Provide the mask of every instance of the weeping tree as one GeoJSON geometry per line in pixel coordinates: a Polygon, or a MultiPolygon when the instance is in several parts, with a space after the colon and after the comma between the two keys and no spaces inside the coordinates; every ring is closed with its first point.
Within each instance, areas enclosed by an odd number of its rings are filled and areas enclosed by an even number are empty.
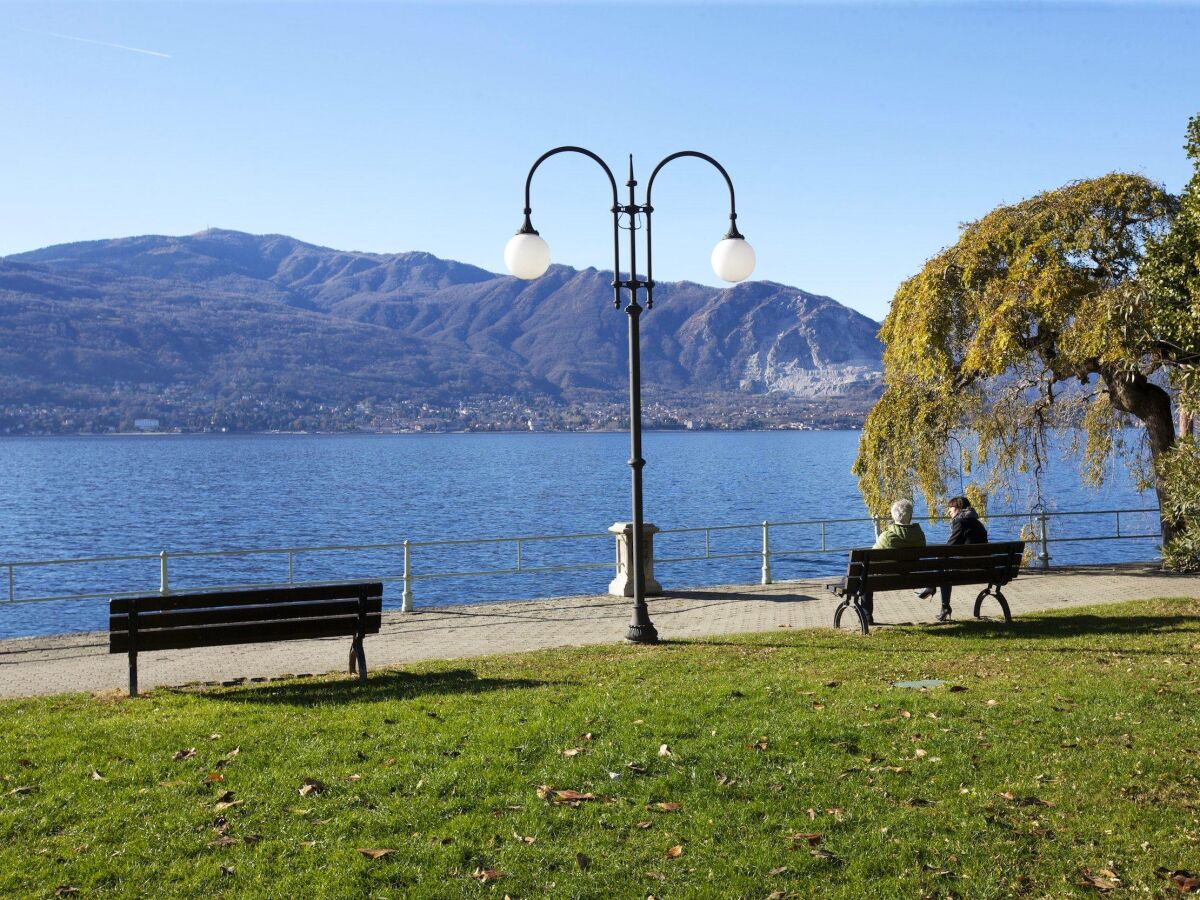
{"type": "MultiPolygon", "coordinates": [[[[1180,201],[1154,182],[1137,175],[1118,173],[1067,185],[993,212],[963,227],[960,238],[899,288],[879,335],[884,342],[885,392],[867,417],[854,470],[869,509],[882,515],[895,497],[920,490],[933,510],[956,466],[946,451],[955,432],[974,435],[965,445],[965,467],[987,473],[967,489],[976,502],[1012,487],[1023,472],[1038,478],[1051,450],[1048,439],[1057,429],[1068,428],[1083,445],[1084,477],[1099,484],[1114,459],[1128,463],[1159,495],[1163,544],[1176,542],[1188,523],[1172,503],[1178,434],[1172,404],[1184,391],[1199,326],[1195,292],[1166,296],[1164,284],[1178,285],[1178,273],[1163,262],[1160,285],[1141,276],[1148,252],[1166,260],[1180,201]],[[1128,428],[1136,424],[1143,426],[1136,439],[1128,428]]],[[[1196,248],[1190,245],[1171,250],[1181,259],[1196,248]]]]}
{"type": "Polygon", "coordinates": [[[1160,240],[1151,241],[1140,275],[1154,301],[1148,307],[1147,330],[1173,348],[1176,366],[1169,371],[1178,402],[1178,439],[1175,446],[1158,461],[1158,473],[1169,489],[1162,506],[1164,517],[1178,525],[1174,539],[1163,547],[1165,562],[1178,569],[1200,569],[1200,452],[1195,433],[1200,426],[1200,114],[1190,119],[1185,148],[1195,170],[1180,198],[1179,210],[1170,231],[1160,240]]]}

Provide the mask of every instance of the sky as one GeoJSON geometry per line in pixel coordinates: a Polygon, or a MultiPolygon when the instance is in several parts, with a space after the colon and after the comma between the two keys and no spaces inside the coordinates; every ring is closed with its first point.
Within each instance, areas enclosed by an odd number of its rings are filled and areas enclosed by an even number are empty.
{"type": "MultiPolygon", "coordinates": [[[[146,234],[190,234],[210,227],[283,234],[330,247],[381,252],[419,250],[503,272],[503,246],[520,224],[526,172],[544,150],[571,143],[603,156],[624,186],[632,153],[642,201],[646,178],[659,160],[680,149],[706,152],[726,166],[737,192],[738,224],[759,257],[754,277],[833,297],[879,320],[900,283],[956,238],[960,224],[1064,182],[1120,170],[1141,173],[1178,192],[1192,171],[1182,149],[1187,119],[1200,113],[1200,4],[706,3],[404,3],[54,2],[0,4],[0,256],[58,243],[146,234]]],[[[719,174],[699,160],[681,159],[663,168],[654,185],[655,278],[717,284],[708,256],[728,226],[728,192],[719,174]]],[[[587,158],[562,154],[541,166],[532,184],[533,221],[560,264],[612,268],[611,193],[604,173],[587,158]]]]}

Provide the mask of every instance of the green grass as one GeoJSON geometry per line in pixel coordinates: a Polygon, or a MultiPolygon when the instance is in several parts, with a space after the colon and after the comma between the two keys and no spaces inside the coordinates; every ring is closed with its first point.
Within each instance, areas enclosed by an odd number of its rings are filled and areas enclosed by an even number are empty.
{"type": "Polygon", "coordinates": [[[843,631],[786,631],[647,647],[610,646],[421,665],[374,673],[364,689],[343,676],[199,691],[158,690],[142,698],[72,696],[0,702],[0,896],[37,897],[70,886],[82,896],[446,897],[770,897],[1061,896],[1087,892],[1084,873],[1120,879],[1112,894],[1170,895],[1169,870],[1200,871],[1200,600],[1159,600],[1026,617],[1009,628],[987,623],[877,630],[868,639],[843,631]],[[596,795],[573,806],[538,797],[542,785],[596,795]],[[891,687],[891,681],[940,678],[948,684],[923,691],[891,687]],[[324,782],[325,791],[300,796],[305,778],[324,782]],[[218,797],[228,790],[238,804],[217,811],[218,797]],[[485,883],[471,874],[491,868],[501,877],[485,883]],[[355,848],[395,850],[371,860],[355,848]]]}

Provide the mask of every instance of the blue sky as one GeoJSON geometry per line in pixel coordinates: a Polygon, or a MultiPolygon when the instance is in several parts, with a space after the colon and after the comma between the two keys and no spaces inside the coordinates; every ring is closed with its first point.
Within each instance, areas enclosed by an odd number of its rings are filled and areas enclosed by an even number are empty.
{"type": "MultiPolygon", "coordinates": [[[[561,4],[83,3],[0,4],[0,255],[62,242],[150,233],[187,234],[209,226],[283,234],[339,248],[378,251],[425,250],[501,272],[503,244],[519,225],[524,177],[535,157],[559,144],[580,144],[600,154],[622,175],[632,152],[643,184],[655,162],[678,149],[704,150],[727,166],[738,192],[739,224],[759,254],[755,276],[829,295],[879,319],[899,283],[955,237],[959,223],[1066,181],[1121,170],[1140,172],[1178,191],[1191,171],[1181,148],[1187,118],[1200,112],[1200,6],[1189,4],[561,4]]],[[[655,189],[655,258],[657,279],[715,282],[707,257],[727,225],[727,196],[719,176],[697,160],[680,160],[661,173],[655,189]]],[[[539,170],[533,189],[534,220],[558,263],[611,266],[607,181],[590,160],[558,157],[539,170]]]]}

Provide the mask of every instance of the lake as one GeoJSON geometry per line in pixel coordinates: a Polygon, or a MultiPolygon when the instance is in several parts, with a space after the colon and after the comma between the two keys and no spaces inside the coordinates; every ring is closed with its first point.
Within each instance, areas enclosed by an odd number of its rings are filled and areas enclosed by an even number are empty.
{"type": "MultiPolygon", "coordinates": [[[[366,544],[602,533],[613,523],[630,519],[627,434],[521,434],[341,435],[158,435],[0,439],[0,579],[9,576],[4,563],[93,556],[322,545],[366,544]]],[[[665,529],[865,516],[851,468],[859,432],[657,432],[644,435],[645,520],[665,529]]],[[[521,549],[523,569],[592,563],[606,568],[504,576],[421,578],[435,573],[515,567],[514,543],[413,548],[417,606],[603,592],[612,576],[613,539],[606,535],[568,541],[528,542],[521,549]]],[[[159,586],[158,561],[14,569],[13,587],[16,598],[88,592],[155,591],[159,586]]],[[[1138,495],[1120,472],[1100,491],[1081,486],[1074,461],[1064,452],[1045,477],[1046,506],[1060,511],[1153,507],[1153,495],[1138,495]]],[[[106,603],[89,600],[0,605],[0,637],[105,628],[106,603]]],[[[289,577],[287,556],[170,560],[173,590],[289,577]]],[[[401,575],[403,553],[393,550],[297,554],[293,574],[297,581],[401,575]]],[[[660,564],[656,573],[665,588],[757,581],[761,560],[751,557],[660,564]]],[[[1154,540],[1060,544],[1050,548],[1056,563],[1149,559],[1155,556],[1154,540]]],[[[844,553],[772,559],[775,580],[835,573],[843,566],[844,553]]],[[[714,555],[756,552],[762,546],[760,528],[709,533],[707,551],[714,555]]],[[[705,533],[659,535],[655,553],[660,560],[705,554],[705,533]]],[[[772,549],[811,550],[820,548],[820,526],[772,529],[772,549]]],[[[872,542],[869,522],[826,527],[827,547],[860,546],[872,542]]],[[[1112,533],[1112,515],[1055,521],[1054,536],[1112,533]]],[[[1123,531],[1154,532],[1153,516],[1122,516],[1123,531]]],[[[1027,511],[1034,500],[1027,489],[991,511],[1027,511]]],[[[991,527],[995,537],[1016,537],[1020,523],[998,519],[991,527]]],[[[388,583],[384,603],[399,606],[400,586],[388,583]]],[[[935,540],[946,527],[937,523],[929,534],[935,540]]]]}

